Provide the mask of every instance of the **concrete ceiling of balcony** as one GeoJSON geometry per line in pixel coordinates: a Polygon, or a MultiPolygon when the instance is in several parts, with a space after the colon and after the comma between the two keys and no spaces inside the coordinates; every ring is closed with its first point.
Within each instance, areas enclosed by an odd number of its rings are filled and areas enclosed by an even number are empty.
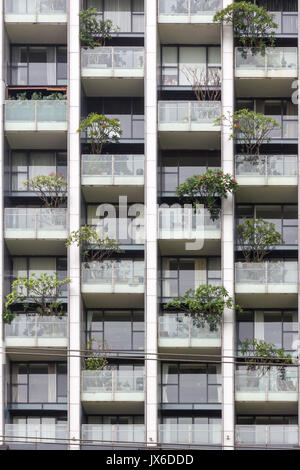
{"type": "MultiPolygon", "coordinates": [[[[13,348],[6,348],[7,357],[14,361],[32,361],[33,355],[35,361],[45,361],[45,355],[49,354],[49,348],[45,348],[45,349],[41,347],[37,348],[26,348],[22,347],[18,348],[17,347],[13,348]]],[[[54,361],[63,360],[67,360],[67,348],[60,348],[62,349],[55,348],[51,349],[51,357],[47,355],[47,362],[54,361]]]]}
{"type": "Polygon", "coordinates": [[[34,24],[30,23],[6,23],[6,28],[8,35],[9,39],[12,43],[27,44],[67,44],[67,24],[56,24],[38,23],[34,24]]]}
{"type": "Polygon", "coordinates": [[[236,293],[236,302],[244,308],[297,308],[298,304],[298,298],[297,294],[290,294],[282,293],[274,294],[276,293],[266,294],[249,293],[244,294],[240,294],[236,293]]]}
{"type": "Polygon", "coordinates": [[[292,88],[292,84],[295,78],[235,78],[235,87],[236,97],[251,97],[255,96],[257,98],[263,97],[264,98],[287,97],[285,98],[291,97],[292,93],[296,90],[292,88]]]}
{"type": "Polygon", "coordinates": [[[29,148],[33,150],[36,149],[67,149],[67,132],[62,131],[58,132],[34,131],[10,131],[4,133],[7,139],[11,149],[20,149],[29,148]]]}
{"type": "Polygon", "coordinates": [[[90,402],[92,401],[86,402],[82,401],[82,405],[84,409],[87,414],[111,413],[118,414],[122,413],[125,414],[129,414],[136,413],[143,414],[144,408],[144,401],[138,402],[134,402],[106,401],[100,401],[90,402]]]}
{"type": "Polygon", "coordinates": [[[98,78],[82,78],[82,84],[84,92],[87,97],[97,97],[101,96],[110,97],[142,97],[144,94],[144,78],[98,78]]]}
{"type": "Polygon", "coordinates": [[[82,297],[86,308],[97,308],[100,306],[104,308],[122,308],[120,307],[142,308],[144,304],[144,294],[137,294],[133,293],[123,294],[112,294],[90,293],[82,293],[82,297]]]}
{"type": "Polygon", "coordinates": [[[164,240],[159,240],[159,244],[160,250],[161,255],[184,255],[188,254],[205,256],[212,255],[221,255],[221,243],[220,239],[208,240],[204,240],[204,244],[202,248],[198,248],[195,242],[198,243],[194,240],[173,240],[168,239],[164,240]],[[190,249],[186,246],[187,243],[191,244],[190,249]]]}
{"type": "Polygon", "coordinates": [[[65,244],[66,240],[37,239],[27,239],[21,238],[19,239],[6,239],[6,244],[9,251],[11,255],[37,255],[37,256],[41,254],[46,255],[66,255],[67,250],[65,244]]]}
{"type": "Polygon", "coordinates": [[[220,149],[221,143],[221,136],[220,132],[216,131],[201,132],[193,131],[186,132],[184,131],[159,131],[159,141],[161,149],[183,149],[187,150],[191,149],[204,150],[213,150],[220,149]]]}
{"type": "Polygon", "coordinates": [[[220,25],[216,24],[201,24],[201,28],[199,24],[175,23],[160,23],[158,27],[160,39],[161,44],[178,44],[179,41],[181,45],[182,44],[220,44],[221,40],[221,36],[220,34],[221,30],[220,25]]]}
{"type": "Polygon", "coordinates": [[[144,186],[140,185],[140,186],[131,185],[133,186],[119,186],[115,185],[107,186],[93,186],[83,185],[82,188],[83,195],[86,202],[90,202],[99,203],[99,201],[105,200],[114,203],[119,202],[119,197],[126,195],[128,202],[144,202],[144,186]]]}
{"type": "Polygon", "coordinates": [[[236,414],[248,414],[259,415],[278,414],[282,414],[286,415],[291,414],[297,414],[298,410],[298,402],[285,402],[287,401],[277,402],[260,401],[252,402],[249,401],[245,402],[236,402],[236,414]]]}
{"type": "Polygon", "coordinates": [[[236,195],[236,202],[241,203],[294,203],[297,199],[297,186],[248,186],[240,185],[239,190],[236,195]]]}

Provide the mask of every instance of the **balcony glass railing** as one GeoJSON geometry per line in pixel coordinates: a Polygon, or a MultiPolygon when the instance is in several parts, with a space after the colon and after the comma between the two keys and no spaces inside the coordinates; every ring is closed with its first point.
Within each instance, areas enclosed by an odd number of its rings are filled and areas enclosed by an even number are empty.
{"type": "Polygon", "coordinates": [[[244,155],[236,155],[235,160],[236,172],[236,176],[247,177],[251,178],[252,177],[281,178],[297,177],[297,167],[298,157],[295,155],[260,155],[256,157],[244,155]]]}
{"type": "Polygon", "coordinates": [[[215,12],[221,9],[221,4],[220,0],[159,0],[159,15],[179,17],[186,16],[213,16],[215,12]]]}
{"type": "Polygon", "coordinates": [[[296,425],[236,425],[235,430],[235,441],[237,446],[251,446],[255,447],[258,446],[263,447],[268,446],[272,447],[298,446],[298,437],[299,427],[296,425]]]}
{"type": "Polygon", "coordinates": [[[193,129],[193,124],[214,124],[215,120],[220,116],[220,102],[202,101],[204,102],[196,101],[189,102],[183,101],[159,101],[159,124],[186,124],[193,129]]]}
{"type": "Polygon", "coordinates": [[[144,261],[140,260],[126,260],[116,261],[106,260],[102,262],[95,261],[93,262],[83,263],[82,268],[82,283],[87,284],[101,286],[116,286],[133,287],[143,286],[144,282],[144,261]]]}
{"type": "Polygon", "coordinates": [[[189,238],[194,237],[209,236],[209,233],[219,232],[220,228],[220,218],[212,222],[209,212],[206,210],[200,210],[196,212],[191,208],[160,208],[158,213],[159,219],[160,238],[177,238],[181,236],[189,238]]]}
{"type": "Polygon", "coordinates": [[[144,155],[82,155],[82,174],[83,184],[104,184],[132,185],[144,183],[144,155]]]}
{"type": "Polygon", "coordinates": [[[67,22],[67,0],[6,0],[5,5],[5,17],[6,21],[12,21],[25,22],[29,21],[38,22],[67,22]]]}
{"type": "Polygon", "coordinates": [[[145,426],[142,424],[134,424],[130,425],[122,424],[118,425],[104,424],[83,424],[82,427],[82,439],[85,444],[97,444],[100,446],[106,443],[122,442],[135,443],[144,443],[145,437],[145,426]]]}
{"type": "Polygon", "coordinates": [[[202,340],[206,345],[206,340],[220,340],[221,336],[220,330],[215,331],[211,331],[208,325],[204,327],[200,327],[191,317],[183,314],[173,314],[165,314],[159,318],[159,331],[160,345],[170,345],[178,346],[182,343],[187,346],[196,346],[197,344],[201,345],[202,340]]]}
{"type": "Polygon", "coordinates": [[[270,284],[297,285],[298,281],[298,265],[297,261],[266,261],[268,262],[254,263],[248,263],[242,262],[236,263],[235,270],[235,274],[236,284],[256,284],[263,285],[270,284]]]}
{"type": "Polygon", "coordinates": [[[5,424],[5,438],[6,442],[39,443],[45,443],[60,444],[67,443],[67,424],[5,424]]]}
{"type": "Polygon", "coordinates": [[[237,394],[257,395],[261,400],[269,400],[274,399],[274,393],[276,396],[276,400],[280,399],[279,394],[284,401],[287,394],[295,394],[298,389],[298,376],[296,367],[286,367],[284,377],[282,377],[278,368],[275,366],[265,373],[260,370],[256,371],[248,371],[247,367],[236,370],[235,377],[235,385],[237,394]]]}
{"type": "Polygon", "coordinates": [[[22,130],[42,129],[55,128],[56,124],[66,124],[67,116],[67,102],[64,100],[46,100],[42,101],[34,100],[9,100],[5,102],[5,120],[6,126],[9,130],[13,126],[22,130]]]}
{"type": "Polygon", "coordinates": [[[131,394],[144,392],[144,374],[142,371],[138,371],[106,370],[98,371],[84,370],[82,373],[82,392],[89,394],[105,394],[109,393],[116,394],[131,394]]]}
{"type": "Polygon", "coordinates": [[[279,26],[274,30],[273,30],[276,35],[297,35],[298,33],[298,12],[293,12],[278,11],[274,12],[270,12],[274,17],[274,22],[279,26]]]}
{"type": "Polygon", "coordinates": [[[95,71],[116,70],[125,72],[129,70],[142,70],[144,66],[144,47],[138,47],[134,48],[130,47],[100,47],[93,49],[83,49],[81,53],[82,69],[88,69],[89,73],[94,70],[95,71]]]}
{"type": "Polygon", "coordinates": [[[222,443],[221,433],[222,429],[222,424],[161,424],[159,427],[160,442],[165,444],[190,445],[217,445],[222,443]]]}
{"type": "Polygon", "coordinates": [[[258,50],[254,53],[248,48],[246,56],[243,49],[236,47],[235,54],[236,52],[236,69],[237,75],[247,76],[248,71],[251,77],[253,73],[259,73],[262,71],[266,73],[271,73],[278,77],[277,71],[280,71],[280,76],[294,76],[297,72],[297,47],[273,47],[267,48],[263,56],[258,50]]]}
{"type": "Polygon", "coordinates": [[[6,340],[19,339],[28,339],[37,341],[40,339],[60,339],[67,338],[67,317],[42,317],[38,315],[31,315],[17,314],[10,324],[5,324],[5,336],[6,340]]]}
{"type": "Polygon", "coordinates": [[[5,236],[11,236],[39,238],[52,238],[54,234],[56,237],[58,232],[60,232],[62,237],[66,237],[67,222],[66,209],[30,208],[5,208],[5,236]]]}

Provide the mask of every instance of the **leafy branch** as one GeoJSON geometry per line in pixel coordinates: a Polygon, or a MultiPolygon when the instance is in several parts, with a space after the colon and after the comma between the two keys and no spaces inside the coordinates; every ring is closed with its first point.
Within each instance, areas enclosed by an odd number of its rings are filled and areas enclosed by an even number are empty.
{"type": "Polygon", "coordinates": [[[118,143],[122,133],[120,126],[120,121],[117,119],[111,119],[106,116],[95,113],[90,113],[86,118],[82,120],[79,127],[78,132],[86,132],[91,145],[92,154],[101,154],[104,145],[112,143],[118,143]]]}
{"type": "Polygon", "coordinates": [[[57,208],[62,207],[65,205],[67,197],[67,180],[61,175],[57,175],[53,172],[48,175],[38,175],[22,183],[31,190],[37,192],[45,208],[57,208]]]}

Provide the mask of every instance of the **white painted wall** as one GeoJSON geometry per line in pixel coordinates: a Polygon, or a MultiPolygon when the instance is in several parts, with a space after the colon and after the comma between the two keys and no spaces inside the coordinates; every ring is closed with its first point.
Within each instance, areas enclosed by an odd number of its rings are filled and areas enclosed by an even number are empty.
{"type": "Polygon", "coordinates": [[[5,95],[5,86],[4,63],[4,56],[5,44],[4,31],[3,4],[0,10],[0,35],[2,47],[0,49],[0,65],[1,63],[0,72],[0,103],[1,107],[0,120],[0,133],[1,137],[0,146],[0,175],[1,173],[0,186],[0,262],[1,277],[0,288],[0,295],[1,301],[0,314],[1,318],[0,325],[0,444],[2,444],[3,440],[2,436],[4,435],[4,398],[5,376],[4,372],[5,358],[4,339],[3,341],[4,327],[2,320],[3,297],[4,275],[4,255],[3,210],[4,203],[3,194],[4,164],[4,137],[3,114],[3,110],[5,95]]]}

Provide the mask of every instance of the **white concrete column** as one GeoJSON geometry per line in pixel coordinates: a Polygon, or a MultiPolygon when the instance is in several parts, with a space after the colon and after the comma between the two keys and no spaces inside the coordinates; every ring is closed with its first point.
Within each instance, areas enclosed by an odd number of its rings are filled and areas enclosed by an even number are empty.
{"type": "Polygon", "coordinates": [[[5,373],[4,374],[5,358],[4,327],[2,320],[3,297],[4,275],[4,244],[3,221],[4,216],[3,211],[4,200],[3,193],[4,187],[3,183],[4,175],[4,138],[3,111],[5,96],[5,77],[4,72],[6,65],[4,62],[5,58],[4,49],[5,51],[4,24],[4,20],[3,16],[4,10],[3,4],[0,10],[0,36],[1,40],[0,57],[0,78],[1,88],[0,92],[1,94],[0,98],[1,102],[0,125],[0,133],[1,137],[0,146],[0,173],[1,171],[0,187],[0,262],[1,277],[0,288],[0,296],[1,300],[0,315],[0,446],[3,442],[4,430],[4,405],[5,373]]]}
{"type": "MultiPolygon", "coordinates": [[[[229,309],[225,309],[224,314],[222,334],[222,352],[223,364],[222,368],[223,378],[223,407],[222,411],[223,419],[223,443],[224,449],[232,449],[234,445],[234,426],[235,420],[234,397],[234,376],[235,334],[235,315],[234,310],[229,309]]],[[[230,196],[223,202],[222,211],[222,266],[223,284],[230,296],[234,298],[234,198],[230,196]]],[[[221,38],[222,44],[222,113],[227,115],[228,112],[232,113],[234,110],[234,54],[233,29],[231,25],[223,25],[221,38]]],[[[227,126],[223,126],[221,142],[222,148],[222,168],[224,172],[234,174],[234,145],[232,140],[229,139],[230,131],[227,126]]],[[[231,0],[223,0],[223,9],[232,3],[231,0]]]]}
{"type": "MultiPolygon", "coordinates": [[[[300,447],[300,423],[299,419],[300,415],[300,362],[300,353],[299,355],[300,347],[300,314],[299,316],[300,308],[300,274],[299,270],[300,262],[300,232],[298,229],[298,306],[298,326],[299,330],[298,337],[298,395],[298,444],[300,447]]],[[[298,107],[298,117],[300,113],[299,101],[300,97],[299,83],[300,77],[300,50],[299,45],[300,29],[299,12],[298,15],[298,81],[297,85],[295,89],[291,90],[295,95],[293,101],[295,103],[297,99],[298,107]]],[[[300,174],[299,151],[300,127],[298,124],[298,202],[298,225],[300,218],[300,207],[299,203],[300,199],[300,174]]],[[[298,0],[298,13],[300,10],[300,0],[298,0]]]]}
{"type": "Polygon", "coordinates": [[[146,389],[145,412],[146,438],[149,445],[157,442],[158,393],[157,366],[157,327],[158,321],[157,294],[158,283],[157,274],[158,270],[157,261],[157,2],[153,0],[145,0],[145,7],[145,112],[145,192],[146,214],[145,226],[146,230],[145,257],[145,292],[146,354],[146,389]]]}
{"type": "MultiPolygon", "coordinates": [[[[80,140],[80,136],[77,131],[80,123],[80,94],[81,90],[80,77],[80,55],[79,22],[80,0],[69,0],[68,45],[69,75],[68,85],[69,107],[68,148],[68,196],[69,218],[69,232],[80,229],[80,165],[81,159],[80,140]]],[[[69,379],[68,383],[69,387],[69,413],[68,417],[69,427],[69,437],[71,441],[70,449],[74,450],[78,449],[81,429],[81,402],[80,395],[81,373],[81,361],[80,357],[81,341],[81,293],[80,270],[80,249],[76,246],[72,244],[68,250],[68,256],[69,276],[71,280],[69,291],[68,316],[69,316],[69,350],[68,373],[69,379]]]]}

